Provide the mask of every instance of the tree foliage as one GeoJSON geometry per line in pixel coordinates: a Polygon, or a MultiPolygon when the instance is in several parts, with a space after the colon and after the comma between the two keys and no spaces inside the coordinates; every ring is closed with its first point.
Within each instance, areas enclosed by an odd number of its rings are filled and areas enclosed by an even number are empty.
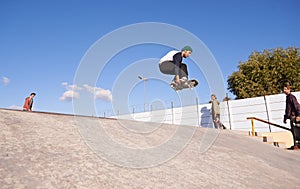
{"type": "Polygon", "coordinates": [[[275,49],[265,50],[262,52],[254,52],[250,55],[248,60],[245,62],[240,62],[238,66],[239,70],[231,74],[228,78],[228,89],[235,95],[237,99],[248,98],[266,95],[278,94],[281,93],[283,86],[288,83],[291,85],[293,90],[298,91],[300,90],[300,59],[299,48],[289,47],[287,49],[279,48],[275,49]]]}

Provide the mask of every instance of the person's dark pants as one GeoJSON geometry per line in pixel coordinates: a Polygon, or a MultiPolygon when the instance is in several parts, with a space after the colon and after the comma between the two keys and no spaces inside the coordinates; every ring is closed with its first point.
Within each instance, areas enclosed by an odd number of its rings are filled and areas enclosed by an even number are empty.
{"type": "Polygon", "coordinates": [[[296,144],[299,148],[300,146],[300,127],[298,126],[294,126],[293,129],[294,129],[295,141],[295,146],[296,144]]]}
{"type": "Polygon", "coordinates": [[[221,114],[216,114],[216,118],[213,117],[215,116],[212,116],[213,120],[214,128],[219,129],[221,129],[220,115],[221,114]]]}
{"type": "Polygon", "coordinates": [[[290,118],[290,122],[291,130],[293,137],[294,142],[294,146],[296,146],[300,147],[300,127],[298,125],[300,124],[295,122],[295,118],[290,118]]]}
{"type": "MultiPolygon", "coordinates": [[[[159,67],[161,72],[165,74],[172,75],[176,75],[175,71],[176,67],[176,65],[171,61],[166,61],[161,63],[160,62],[159,67]]],[[[181,63],[179,71],[179,78],[182,79],[180,78],[184,77],[188,78],[188,74],[187,65],[183,63],[181,63]]],[[[174,78],[175,80],[175,77],[174,78]]]]}

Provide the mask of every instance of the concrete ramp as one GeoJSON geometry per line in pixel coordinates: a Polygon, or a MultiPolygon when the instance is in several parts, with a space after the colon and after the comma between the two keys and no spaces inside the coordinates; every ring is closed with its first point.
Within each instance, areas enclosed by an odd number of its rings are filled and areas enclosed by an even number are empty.
{"type": "Polygon", "coordinates": [[[212,129],[198,127],[157,124],[120,120],[105,119],[89,117],[76,117],[69,115],[34,112],[28,112],[0,109],[0,185],[2,189],[9,188],[86,188],[90,189],[107,188],[253,188],[300,188],[300,151],[291,151],[279,148],[260,142],[238,132],[226,130],[219,131],[212,129]]]}

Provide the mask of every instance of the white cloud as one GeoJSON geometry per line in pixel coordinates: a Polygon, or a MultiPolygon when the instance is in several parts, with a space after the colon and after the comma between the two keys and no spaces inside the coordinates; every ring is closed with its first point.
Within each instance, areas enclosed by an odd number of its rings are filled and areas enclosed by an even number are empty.
{"type": "Polygon", "coordinates": [[[112,95],[110,90],[108,90],[96,87],[92,87],[86,84],[84,85],[83,85],[86,90],[91,93],[94,94],[95,98],[95,99],[99,99],[110,102],[112,101],[112,95]]]}
{"type": "Polygon", "coordinates": [[[59,99],[62,101],[72,101],[73,98],[78,99],[80,96],[78,92],[76,92],[80,90],[83,88],[76,86],[78,85],[70,85],[66,82],[62,82],[64,83],[60,84],[66,88],[66,90],[63,94],[59,99]]]}
{"type": "Polygon", "coordinates": [[[92,87],[88,85],[87,84],[83,85],[83,88],[79,86],[75,85],[71,85],[66,82],[63,82],[61,85],[67,89],[59,99],[62,101],[72,101],[73,98],[78,99],[80,96],[78,91],[85,89],[85,90],[94,95],[95,99],[99,99],[110,102],[112,101],[112,95],[110,90],[106,90],[101,88],[96,87],[92,87]]]}
{"type": "Polygon", "coordinates": [[[10,79],[6,77],[2,77],[2,82],[4,85],[8,85],[10,83],[10,79]]]}
{"type": "Polygon", "coordinates": [[[61,85],[66,87],[68,84],[67,82],[62,82],[62,84],[61,85]]]}
{"type": "Polygon", "coordinates": [[[82,88],[76,85],[68,85],[67,88],[69,90],[73,90],[73,91],[77,90],[77,91],[82,89],[82,88]]]}
{"type": "Polygon", "coordinates": [[[90,86],[86,84],[83,85],[83,86],[88,92],[93,93],[94,93],[95,89],[95,88],[90,86]]]}
{"type": "Polygon", "coordinates": [[[104,100],[110,102],[112,101],[112,95],[110,90],[106,90],[101,88],[95,88],[95,92],[94,94],[96,99],[99,99],[104,100]]]}
{"type": "Polygon", "coordinates": [[[73,98],[78,99],[79,97],[79,93],[72,90],[67,90],[69,91],[65,91],[63,94],[59,99],[62,101],[72,101],[73,98]]]}
{"type": "Polygon", "coordinates": [[[63,86],[68,90],[81,90],[82,88],[76,85],[70,85],[66,82],[62,82],[61,86],[62,85],[63,86]]]}

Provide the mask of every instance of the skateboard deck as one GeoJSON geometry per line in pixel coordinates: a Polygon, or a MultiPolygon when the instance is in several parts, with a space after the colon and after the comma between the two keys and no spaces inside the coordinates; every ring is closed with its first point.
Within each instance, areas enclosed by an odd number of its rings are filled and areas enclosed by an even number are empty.
{"type": "Polygon", "coordinates": [[[181,85],[176,84],[178,83],[173,83],[173,82],[170,84],[171,88],[175,90],[176,91],[177,91],[189,88],[191,90],[198,85],[199,82],[196,79],[192,79],[185,82],[186,83],[181,83],[181,85]]]}

